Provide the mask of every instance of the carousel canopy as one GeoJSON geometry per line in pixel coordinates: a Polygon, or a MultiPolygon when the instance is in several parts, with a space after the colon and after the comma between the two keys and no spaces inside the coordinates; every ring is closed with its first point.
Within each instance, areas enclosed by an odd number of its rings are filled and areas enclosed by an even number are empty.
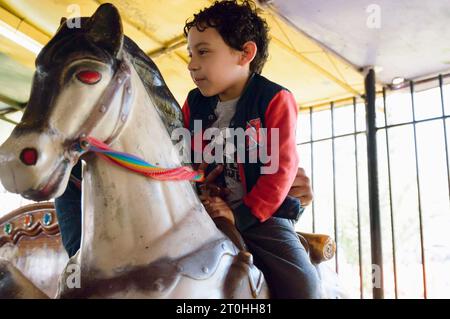
{"type": "MultiPolygon", "coordinates": [[[[422,1],[418,0],[403,0],[399,1],[379,0],[376,5],[370,0],[271,0],[259,4],[263,10],[263,15],[271,29],[270,57],[263,71],[264,75],[290,89],[294,94],[300,109],[364,94],[364,68],[375,67],[379,87],[397,77],[412,79],[446,71],[450,68],[450,49],[449,45],[450,31],[445,26],[450,17],[450,2],[439,0],[422,1]]],[[[36,55],[57,30],[61,17],[90,16],[101,3],[112,2],[120,11],[123,21],[125,33],[137,43],[155,62],[160,69],[170,89],[180,104],[194,85],[187,70],[188,57],[183,29],[186,20],[199,10],[213,3],[208,0],[111,0],[107,1],[91,0],[0,0],[0,119],[11,120],[21,116],[11,114],[25,105],[29,94],[36,55]]]]}

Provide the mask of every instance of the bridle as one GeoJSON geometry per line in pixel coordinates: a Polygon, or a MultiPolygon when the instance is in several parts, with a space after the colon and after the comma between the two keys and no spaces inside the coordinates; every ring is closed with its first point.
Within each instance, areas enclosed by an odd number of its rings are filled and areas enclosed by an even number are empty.
{"type": "MultiPolygon", "coordinates": [[[[145,176],[161,180],[193,180],[199,182],[204,181],[204,176],[203,171],[195,171],[191,168],[187,166],[183,166],[175,168],[163,168],[150,164],[139,158],[130,154],[115,151],[109,147],[117,138],[123,130],[131,111],[131,100],[132,96],[131,77],[131,68],[130,63],[124,54],[123,60],[119,60],[118,68],[116,72],[94,107],[92,113],[85,121],[75,135],[76,138],[67,143],[70,148],[74,161],[78,159],[82,154],[89,152],[93,152],[111,163],[122,167],[145,176]],[[90,136],[99,121],[106,116],[111,109],[112,103],[119,93],[122,92],[122,98],[120,110],[118,118],[112,132],[104,142],[98,140],[90,136]]],[[[71,179],[75,184],[79,184],[79,181],[71,175],[71,179]]]]}
{"type": "Polygon", "coordinates": [[[113,77],[94,107],[91,114],[80,127],[79,131],[75,134],[76,138],[75,141],[78,141],[82,138],[90,136],[95,127],[108,113],[111,109],[112,102],[120,92],[123,92],[120,112],[114,128],[111,134],[105,141],[106,144],[110,145],[120,134],[127,120],[131,110],[131,99],[132,95],[131,78],[131,67],[125,55],[122,60],[119,60],[118,68],[113,77]]]}

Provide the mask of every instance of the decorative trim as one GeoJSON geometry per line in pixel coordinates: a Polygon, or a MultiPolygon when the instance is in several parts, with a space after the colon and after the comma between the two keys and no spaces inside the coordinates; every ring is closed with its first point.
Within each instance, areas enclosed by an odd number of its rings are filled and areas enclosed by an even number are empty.
{"type": "Polygon", "coordinates": [[[3,231],[0,237],[0,248],[7,243],[11,243],[15,245],[24,237],[30,238],[34,238],[43,233],[48,236],[56,236],[60,234],[59,226],[56,218],[55,217],[55,212],[54,203],[49,202],[26,205],[13,211],[0,219],[0,226],[3,231]]]}
{"type": "Polygon", "coordinates": [[[29,213],[25,215],[24,219],[24,223],[23,225],[28,228],[30,228],[32,226],[33,222],[33,215],[29,213]]]}
{"type": "Polygon", "coordinates": [[[51,212],[47,212],[43,215],[42,220],[43,225],[47,226],[51,225],[51,224],[53,220],[53,216],[51,212]]]}
{"type": "Polygon", "coordinates": [[[8,222],[3,225],[3,230],[6,235],[10,235],[12,232],[12,231],[14,228],[13,224],[8,222]]]}

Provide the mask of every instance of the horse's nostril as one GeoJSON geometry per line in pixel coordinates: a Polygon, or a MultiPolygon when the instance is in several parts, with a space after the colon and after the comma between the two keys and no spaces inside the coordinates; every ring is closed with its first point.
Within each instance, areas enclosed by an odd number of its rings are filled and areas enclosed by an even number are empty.
{"type": "Polygon", "coordinates": [[[21,151],[20,157],[21,161],[26,165],[30,166],[35,165],[37,161],[38,155],[37,151],[33,148],[27,148],[21,151]]]}

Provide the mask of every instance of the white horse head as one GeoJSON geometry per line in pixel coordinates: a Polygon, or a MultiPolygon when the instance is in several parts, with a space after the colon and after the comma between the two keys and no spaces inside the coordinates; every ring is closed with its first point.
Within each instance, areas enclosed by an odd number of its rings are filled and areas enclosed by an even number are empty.
{"type": "Polygon", "coordinates": [[[0,176],[5,187],[8,191],[21,194],[27,198],[35,200],[44,200],[61,195],[67,184],[71,169],[78,159],[78,153],[69,147],[77,141],[81,134],[90,133],[102,140],[108,139],[117,126],[121,100],[131,88],[119,83],[112,87],[109,83],[113,80],[121,81],[120,75],[113,79],[114,75],[121,71],[120,66],[129,67],[124,60],[128,54],[140,76],[157,109],[163,116],[164,123],[170,132],[174,127],[181,126],[181,113],[178,105],[166,86],[157,68],[133,42],[123,35],[121,22],[117,10],[111,6],[103,6],[90,18],[82,18],[82,28],[69,28],[64,19],[57,33],[41,52],[36,61],[36,69],[30,99],[20,123],[14,130],[9,139],[0,147],[0,176]],[[97,114],[93,119],[96,123],[86,123],[92,113],[97,114]],[[109,112],[102,112],[101,107],[109,108],[109,112]],[[109,84],[111,92],[105,93],[109,84]],[[99,102],[110,105],[99,105],[99,102]]]}

